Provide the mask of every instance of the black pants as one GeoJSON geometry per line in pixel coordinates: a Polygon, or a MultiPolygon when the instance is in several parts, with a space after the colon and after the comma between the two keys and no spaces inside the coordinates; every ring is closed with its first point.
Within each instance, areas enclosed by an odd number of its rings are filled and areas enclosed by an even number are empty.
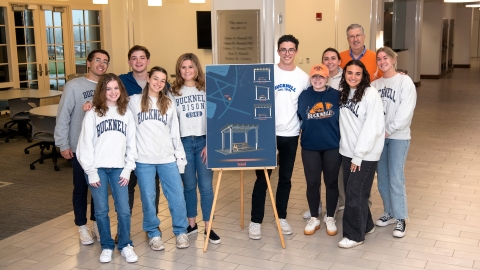
{"type": "MultiPolygon", "coordinates": [[[[133,204],[134,206],[134,200],[135,188],[137,185],[137,177],[133,170],[130,175],[130,179],[128,184],[129,204],[130,210],[130,214],[132,214],[133,204]]],[[[156,186],[156,196],[155,200],[156,204],[156,213],[158,216],[158,210],[160,191],[159,180],[159,176],[157,175],[155,176],[156,186]]]]}
{"type": "Polygon", "coordinates": [[[342,165],[346,198],[343,219],[343,236],[351,240],[358,242],[364,241],[366,233],[374,228],[374,224],[368,203],[378,161],[362,161],[360,172],[358,169],[354,172],[350,172],[351,160],[353,159],[343,156],[342,157],[342,165]]]}
{"type": "MultiPolygon", "coordinates": [[[[73,169],[73,193],[72,200],[74,211],[74,221],[77,226],[81,226],[87,223],[86,211],[87,213],[87,201],[89,185],[88,184],[88,180],[85,175],[85,173],[78,161],[75,153],[73,153],[73,159],[72,157],[71,162],[73,169]]],[[[93,197],[91,198],[90,215],[90,220],[96,221],[95,217],[93,197]]]]}
{"type": "Polygon", "coordinates": [[[334,216],[339,194],[338,187],[338,178],[341,161],[341,157],[339,153],[339,148],[320,151],[312,151],[304,149],[301,152],[307,186],[306,194],[310,212],[312,217],[318,217],[319,215],[318,211],[320,200],[321,174],[323,170],[324,179],[326,190],[326,202],[327,216],[332,217],[334,216]]]}
{"type": "MultiPolygon", "coordinates": [[[[280,219],[285,219],[287,215],[287,209],[291,186],[291,178],[294,166],[296,156],[296,152],[298,144],[298,136],[288,137],[276,136],[279,161],[279,176],[276,194],[276,204],[278,215],[280,219]]],[[[267,185],[265,175],[263,170],[256,170],[256,180],[252,194],[252,200],[251,221],[257,223],[262,223],[264,218],[265,204],[267,185]]],[[[272,171],[268,170],[269,177],[272,171]]]]}

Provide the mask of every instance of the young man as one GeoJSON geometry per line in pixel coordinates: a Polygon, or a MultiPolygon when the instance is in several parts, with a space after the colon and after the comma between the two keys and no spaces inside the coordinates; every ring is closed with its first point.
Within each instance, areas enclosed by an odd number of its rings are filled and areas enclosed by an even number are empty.
{"type": "MultiPolygon", "coordinates": [[[[274,67],[275,87],[275,99],[276,135],[279,164],[279,180],[276,193],[276,205],[281,227],[283,233],[288,235],[293,233],[291,227],[286,220],[288,203],[291,187],[291,178],[295,160],[298,143],[300,124],[297,114],[297,108],[298,98],[301,92],[309,87],[309,76],[303,71],[295,65],[294,60],[298,50],[299,41],[293,35],[283,35],[278,41],[278,53],[280,57],[280,63],[274,67]]],[[[264,217],[265,201],[267,185],[263,169],[255,171],[257,176],[252,195],[252,199],[251,222],[249,228],[249,237],[252,239],[261,239],[261,225],[264,217]]],[[[271,175],[271,169],[267,172],[271,175]]]]}
{"type": "MultiPolygon", "coordinates": [[[[86,102],[91,101],[99,79],[108,69],[110,58],[108,53],[104,50],[92,50],[87,57],[87,67],[89,71],[86,77],[76,78],[70,81],[65,85],[57,113],[55,132],[54,136],[56,146],[60,148],[61,154],[65,159],[71,159],[73,170],[73,204],[75,219],[75,223],[79,228],[79,234],[81,243],[85,245],[92,244],[94,240],[90,234],[89,230],[86,226],[87,220],[86,216],[87,206],[88,184],[83,170],[77,159],[75,152],[77,145],[85,113],[82,107],[86,102]]],[[[93,236],[100,240],[100,237],[94,215],[94,204],[92,198],[91,203],[91,213],[90,218],[93,222],[92,229],[93,236]]]]}
{"type": "Polygon", "coordinates": [[[346,32],[347,36],[347,40],[349,44],[349,50],[344,51],[340,53],[340,57],[342,60],[340,65],[342,70],[348,62],[354,59],[359,60],[364,64],[370,76],[370,80],[373,81],[383,76],[383,73],[377,68],[376,59],[376,52],[366,49],[364,44],[365,40],[365,36],[363,27],[358,24],[352,24],[348,26],[346,32]]]}
{"type": "MultiPolygon", "coordinates": [[[[128,64],[133,70],[125,74],[119,75],[119,77],[126,88],[128,95],[131,96],[135,94],[141,94],[146,85],[148,77],[148,73],[147,68],[150,62],[150,53],[146,47],[138,45],[135,45],[129,50],[128,55],[128,64]]],[[[131,174],[128,188],[129,190],[129,204],[131,213],[134,204],[134,200],[135,188],[137,184],[137,178],[133,170],[131,174]]],[[[158,215],[159,194],[160,196],[159,178],[157,174],[156,179],[156,211],[158,215]]]]}

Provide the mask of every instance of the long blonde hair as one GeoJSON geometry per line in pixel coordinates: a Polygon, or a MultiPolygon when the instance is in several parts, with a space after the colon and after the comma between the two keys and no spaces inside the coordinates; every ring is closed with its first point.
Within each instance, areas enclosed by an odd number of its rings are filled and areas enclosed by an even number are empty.
{"type": "MultiPolygon", "coordinates": [[[[156,106],[160,111],[162,115],[166,114],[167,110],[171,103],[171,99],[167,97],[166,81],[165,84],[164,88],[160,91],[159,96],[157,100],[156,106]]],[[[143,89],[141,101],[141,110],[142,112],[146,112],[150,109],[152,108],[151,100],[148,95],[149,85],[148,80],[147,83],[144,89],[143,89]]],[[[149,72],[149,78],[151,78],[155,72],[160,72],[165,74],[166,78],[168,77],[167,71],[163,68],[158,66],[154,66],[149,72]]]]}

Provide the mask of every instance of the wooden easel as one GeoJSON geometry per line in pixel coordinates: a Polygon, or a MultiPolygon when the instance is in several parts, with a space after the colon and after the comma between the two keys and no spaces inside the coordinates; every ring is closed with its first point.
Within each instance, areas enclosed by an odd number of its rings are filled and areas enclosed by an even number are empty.
{"type": "MultiPolygon", "coordinates": [[[[210,232],[212,227],[213,219],[221,181],[222,173],[225,170],[240,170],[240,226],[243,230],[244,226],[244,200],[243,196],[244,192],[244,169],[234,168],[224,168],[220,169],[213,169],[213,171],[219,171],[217,183],[214,195],[213,205],[212,206],[210,218],[209,225],[207,229],[207,234],[205,240],[203,252],[204,251],[205,253],[208,247],[210,232]]],[[[264,170],[266,180],[271,200],[275,218],[278,231],[282,247],[282,248],[286,248],[278,216],[275,202],[271,186],[270,180],[267,169],[275,169],[275,167],[260,167],[256,168],[244,168],[250,170],[264,170]]]]}

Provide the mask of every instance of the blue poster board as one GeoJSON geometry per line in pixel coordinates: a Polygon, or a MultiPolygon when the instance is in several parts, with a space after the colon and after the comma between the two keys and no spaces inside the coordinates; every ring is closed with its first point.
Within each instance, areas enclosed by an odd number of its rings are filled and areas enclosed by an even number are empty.
{"type": "Polygon", "coordinates": [[[207,168],[223,168],[276,167],[275,105],[274,98],[274,64],[251,64],[239,65],[233,64],[231,65],[206,65],[206,84],[207,106],[206,110],[207,120],[207,168]]]}

